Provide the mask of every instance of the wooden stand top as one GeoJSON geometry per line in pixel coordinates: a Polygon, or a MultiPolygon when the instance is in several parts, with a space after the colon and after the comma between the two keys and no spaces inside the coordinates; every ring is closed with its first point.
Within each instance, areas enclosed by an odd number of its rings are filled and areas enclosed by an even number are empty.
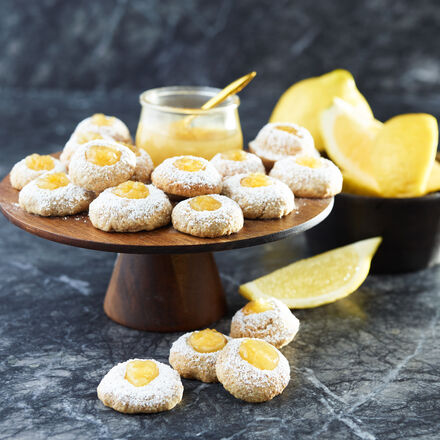
{"type": "Polygon", "coordinates": [[[64,217],[43,217],[27,213],[18,206],[18,191],[11,187],[8,174],[0,184],[0,209],[7,219],[15,225],[37,236],[53,241],[78,247],[111,252],[143,254],[211,252],[253,246],[282,239],[288,236],[300,233],[315,226],[327,217],[333,206],[333,198],[323,199],[315,199],[295,198],[296,209],[290,214],[281,219],[273,220],[246,220],[243,229],[239,232],[226,237],[214,238],[200,238],[180,233],[170,226],[147,232],[126,233],[104,232],[93,227],[86,213],[64,217]]]}

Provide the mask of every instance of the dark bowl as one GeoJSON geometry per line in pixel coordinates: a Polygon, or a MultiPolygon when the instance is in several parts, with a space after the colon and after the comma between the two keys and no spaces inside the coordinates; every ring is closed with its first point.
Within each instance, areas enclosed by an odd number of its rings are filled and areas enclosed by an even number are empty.
{"type": "Polygon", "coordinates": [[[334,208],[326,220],[306,233],[309,246],[315,254],[363,239],[381,235],[384,239],[373,260],[371,271],[375,273],[399,273],[419,270],[434,265],[440,261],[440,192],[421,197],[411,198],[385,198],[361,196],[343,193],[335,197],[334,208]]]}

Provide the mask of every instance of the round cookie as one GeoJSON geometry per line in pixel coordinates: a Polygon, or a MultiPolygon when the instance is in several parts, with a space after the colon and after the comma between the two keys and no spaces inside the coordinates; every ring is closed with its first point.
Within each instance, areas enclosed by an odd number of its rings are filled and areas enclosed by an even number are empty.
{"type": "Polygon", "coordinates": [[[228,342],[228,337],[214,330],[210,329],[186,333],[180,337],[173,343],[170,351],[169,360],[170,365],[183,377],[189,379],[195,379],[209,383],[218,381],[217,379],[215,366],[218,355],[228,342]]]}
{"type": "Polygon", "coordinates": [[[231,393],[236,398],[250,402],[262,402],[267,401],[282,393],[290,379],[290,369],[287,359],[272,345],[260,339],[246,338],[240,338],[230,340],[224,349],[219,354],[216,365],[216,372],[218,379],[227,391],[231,393]]]}
{"type": "Polygon", "coordinates": [[[174,208],[172,214],[172,222],[175,229],[181,232],[200,237],[209,237],[213,238],[232,234],[242,229],[244,223],[242,211],[237,203],[227,197],[215,194],[199,196],[179,202],[174,208]]]}
{"type": "Polygon", "coordinates": [[[297,333],[299,328],[299,320],[294,316],[286,305],[280,301],[274,298],[270,298],[263,300],[257,300],[249,302],[242,308],[236,312],[232,319],[231,324],[230,336],[234,338],[242,338],[246,337],[262,339],[278,348],[280,348],[291,342],[297,333]]]}
{"type": "Polygon", "coordinates": [[[297,197],[320,198],[332,197],[342,191],[343,178],[339,169],[334,163],[327,159],[321,157],[303,156],[305,155],[286,158],[276,162],[270,173],[271,176],[280,180],[286,184],[297,197]]]}
{"type": "Polygon", "coordinates": [[[98,397],[104,405],[122,413],[155,413],[172,409],[181,401],[183,394],[183,386],[179,374],[167,365],[151,359],[131,359],[113,367],[103,378],[97,388],[98,397]]]}
{"type": "Polygon", "coordinates": [[[159,188],[168,194],[175,196],[186,197],[193,197],[198,195],[217,194],[221,192],[221,176],[212,164],[205,159],[198,157],[186,155],[188,156],[178,156],[166,159],[160,165],[156,167],[152,173],[152,182],[159,188]]]}
{"type": "Polygon", "coordinates": [[[280,218],[290,213],[295,208],[293,192],[284,183],[278,180],[260,173],[234,175],[224,180],[223,185],[222,193],[234,200],[239,204],[243,212],[244,217],[250,219],[269,219],[280,218]]]}
{"type": "Polygon", "coordinates": [[[255,172],[265,173],[265,168],[260,158],[254,154],[241,150],[236,150],[232,150],[216,154],[210,161],[222,176],[223,178],[238,174],[243,174],[255,172]]]}
{"type": "Polygon", "coordinates": [[[111,138],[119,142],[132,143],[132,139],[128,128],[124,122],[113,116],[107,116],[101,113],[97,113],[83,120],[78,124],[74,131],[79,133],[88,132],[94,132],[111,138]]]}
{"type": "Polygon", "coordinates": [[[115,141],[103,140],[92,141],[80,146],[73,155],[69,167],[69,175],[73,182],[80,186],[92,191],[99,192],[107,188],[112,187],[129,179],[134,173],[136,166],[136,155],[127,147],[115,141]]]}
{"type": "Polygon", "coordinates": [[[130,180],[139,181],[145,183],[151,183],[151,174],[154,168],[153,162],[149,154],[143,149],[139,148],[135,145],[127,143],[121,143],[125,146],[131,149],[136,156],[136,165],[134,173],[130,180]]]}
{"type": "Polygon", "coordinates": [[[26,185],[19,193],[19,204],[21,208],[30,213],[45,216],[62,216],[75,214],[86,210],[94,197],[94,193],[78,186],[71,182],[70,177],[63,172],[47,172],[26,185]]]}
{"type": "Polygon", "coordinates": [[[9,176],[11,185],[16,189],[20,190],[30,182],[48,171],[55,172],[62,172],[66,171],[64,165],[57,159],[49,155],[41,155],[34,153],[26,157],[15,164],[12,169],[9,176]]]}
{"type": "Polygon", "coordinates": [[[307,129],[296,124],[295,123],[268,123],[261,129],[254,140],[249,143],[249,150],[261,158],[267,169],[270,169],[276,161],[288,156],[300,154],[307,154],[312,156],[319,157],[319,152],[315,149],[313,137],[307,129]]]}
{"type": "Polygon", "coordinates": [[[141,182],[127,181],[115,187],[106,189],[90,204],[89,211],[89,217],[94,227],[107,232],[111,231],[118,232],[128,232],[149,231],[166,225],[170,222],[172,206],[167,196],[160,190],[153,185],[147,185],[141,182]]]}

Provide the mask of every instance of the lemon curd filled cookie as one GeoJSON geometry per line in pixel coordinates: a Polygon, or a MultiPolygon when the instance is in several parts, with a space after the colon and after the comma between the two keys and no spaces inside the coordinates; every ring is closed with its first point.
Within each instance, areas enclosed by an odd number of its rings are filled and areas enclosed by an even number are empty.
{"type": "Polygon", "coordinates": [[[339,193],[342,189],[343,177],[338,167],[329,160],[325,158],[301,155],[299,156],[286,158],[276,162],[270,173],[271,176],[285,182],[296,196],[301,197],[320,198],[331,197],[339,193]]]}
{"type": "Polygon", "coordinates": [[[215,194],[199,196],[181,201],[174,208],[172,214],[172,222],[175,229],[181,232],[200,237],[209,237],[213,238],[232,234],[242,229],[244,223],[242,211],[237,203],[227,197],[215,194]]]}
{"type": "Polygon", "coordinates": [[[63,172],[47,172],[26,185],[19,193],[19,204],[21,208],[30,213],[45,216],[62,216],[75,214],[86,210],[94,197],[94,193],[78,186],[72,183],[68,175],[63,172]]]}
{"type": "Polygon", "coordinates": [[[113,139],[120,142],[132,143],[131,135],[128,128],[124,122],[113,116],[108,116],[101,113],[97,113],[83,120],[78,124],[74,131],[77,133],[94,132],[113,139]]]}
{"type": "Polygon", "coordinates": [[[48,171],[61,172],[65,171],[64,165],[57,159],[49,155],[40,155],[35,153],[26,157],[15,164],[10,173],[10,182],[13,187],[20,190],[27,184],[48,171]]]}
{"type": "Polygon", "coordinates": [[[246,152],[240,149],[232,150],[216,154],[210,161],[224,178],[230,176],[237,174],[241,174],[253,172],[258,172],[265,173],[265,168],[260,158],[254,154],[246,152]]]}
{"type": "Polygon", "coordinates": [[[219,353],[216,365],[217,378],[224,388],[236,398],[250,402],[262,402],[267,401],[282,393],[290,379],[290,368],[287,360],[280,351],[267,342],[260,339],[246,338],[241,338],[230,340],[223,350],[219,353]]]}
{"type": "Polygon", "coordinates": [[[243,212],[245,218],[254,219],[258,218],[267,219],[280,218],[290,213],[294,208],[294,195],[287,185],[277,179],[268,176],[262,173],[252,173],[232,176],[224,180],[222,193],[234,200],[239,204],[243,212]]]}
{"type": "Polygon", "coordinates": [[[170,351],[169,362],[172,367],[183,377],[189,379],[197,379],[204,382],[217,382],[215,366],[218,355],[228,342],[228,338],[221,333],[213,329],[207,329],[203,330],[187,333],[180,337],[173,343],[170,351]]]}
{"type": "Polygon", "coordinates": [[[184,197],[191,197],[208,194],[220,193],[221,189],[221,176],[212,164],[205,159],[199,157],[189,156],[178,156],[166,159],[158,166],[154,170],[152,174],[152,180],[155,185],[170,195],[184,197]]]}
{"type": "Polygon", "coordinates": [[[131,149],[136,156],[136,165],[134,173],[131,180],[139,181],[145,183],[151,183],[151,174],[154,168],[154,165],[150,156],[144,149],[139,148],[135,145],[128,143],[121,143],[125,146],[131,149]]]}
{"type": "Polygon", "coordinates": [[[131,149],[115,141],[103,140],[92,141],[80,146],[73,155],[69,167],[69,175],[74,183],[87,189],[92,191],[99,192],[105,189],[119,184],[131,178],[135,171],[136,167],[136,156],[131,149]]]}
{"type": "Polygon", "coordinates": [[[246,337],[262,339],[278,348],[280,348],[291,342],[297,333],[299,328],[299,320],[294,316],[286,305],[280,301],[274,298],[260,299],[248,303],[233,316],[231,323],[231,327],[230,336],[234,338],[242,338],[246,337]]]}
{"type": "Polygon", "coordinates": [[[167,225],[170,221],[172,206],[168,198],[165,193],[152,185],[147,185],[141,182],[130,181],[126,181],[113,188],[109,188],[104,191],[90,204],[89,211],[89,217],[92,223],[95,227],[104,231],[126,232],[149,231],[167,225]]]}
{"type": "Polygon", "coordinates": [[[312,156],[319,157],[319,153],[315,148],[313,138],[308,130],[296,124],[290,123],[268,123],[261,129],[254,140],[249,143],[249,150],[261,158],[266,168],[271,168],[276,161],[288,156],[300,154],[307,154],[312,156]]]}
{"type": "Polygon", "coordinates": [[[115,366],[104,376],[97,388],[98,397],[104,405],[122,413],[155,413],[172,409],[182,400],[183,392],[183,386],[179,374],[167,365],[151,359],[132,359],[115,366]]]}

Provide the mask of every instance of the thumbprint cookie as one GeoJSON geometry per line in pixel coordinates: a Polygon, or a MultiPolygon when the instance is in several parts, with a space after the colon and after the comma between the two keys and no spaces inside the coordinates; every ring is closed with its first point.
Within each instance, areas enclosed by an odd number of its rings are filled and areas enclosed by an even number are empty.
{"type": "Polygon", "coordinates": [[[269,219],[280,218],[290,213],[294,208],[294,195],[287,185],[279,180],[261,173],[252,173],[232,176],[224,180],[222,193],[237,202],[241,208],[245,218],[252,219],[269,219]]]}
{"type": "Polygon", "coordinates": [[[228,342],[228,338],[218,331],[211,329],[205,329],[184,334],[173,343],[170,351],[169,362],[172,367],[183,377],[189,379],[196,379],[205,382],[218,382],[215,367],[218,355],[228,342]]]}
{"type": "Polygon", "coordinates": [[[313,156],[319,157],[319,152],[315,149],[313,137],[307,129],[296,124],[290,123],[268,123],[261,129],[254,140],[249,143],[249,150],[261,158],[265,166],[269,169],[274,165],[275,161],[279,160],[285,157],[300,154],[307,154],[313,156]]]}
{"type": "Polygon", "coordinates": [[[151,183],[151,174],[154,168],[153,162],[149,154],[143,149],[139,148],[135,145],[127,143],[121,143],[131,149],[136,156],[136,165],[134,173],[130,180],[139,181],[145,183],[151,183]]]}
{"type": "Polygon", "coordinates": [[[127,147],[115,141],[103,140],[92,141],[80,146],[73,155],[69,167],[69,175],[74,183],[87,189],[92,191],[99,192],[105,189],[119,184],[131,178],[136,168],[136,155],[127,147]]]}
{"type": "Polygon", "coordinates": [[[334,163],[327,159],[319,157],[307,156],[299,156],[286,158],[276,162],[270,173],[271,176],[280,180],[288,186],[297,197],[322,198],[331,197],[341,192],[342,188],[343,178],[339,169],[334,163]]]}
{"type": "Polygon", "coordinates": [[[209,237],[213,238],[232,234],[242,229],[244,223],[242,211],[237,203],[227,197],[215,194],[210,194],[186,199],[178,203],[174,208],[172,214],[172,222],[175,229],[181,232],[200,237],[209,237]]]}
{"type": "Polygon", "coordinates": [[[262,402],[267,401],[282,393],[290,379],[290,368],[287,360],[280,351],[267,342],[260,339],[245,338],[231,339],[225,347],[219,354],[216,365],[217,378],[224,388],[236,398],[250,402],[262,402]]]}
{"type": "Polygon", "coordinates": [[[57,172],[64,172],[66,167],[57,159],[49,155],[41,155],[34,153],[17,162],[13,167],[10,173],[10,182],[13,187],[20,190],[27,184],[48,171],[57,172]]]}
{"type": "Polygon", "coordinates": [[[126,232],[149,231],[167,225],[170,221],[172,206],[167,196],[160,190],[152,185],[147,185],[141,182],[130,181],[126,181],[113,188],[109,188],[104,191],[90,204],[89,211],[89,217],[94,227],[104,231],[126,232]]]}
{"type": "Polygon", "coordinates": [[[231,327],[230,336],[234,338],[242,338],[246,337],[262,339],[278,348],[280,348],[291,342],[297,333],[299,328],[299,320],[294,316],[286,305],[280,301],[274,298],[260,299],[248,303],[233,316],[231,323],[231,327]]]}
{"type": "Polygon", "coordinates": [[[242,174],[256,172],[265,173],[265,168],[260,158],[254,154],[246,152],[240,149],[235,150],[231,150],[221,153],[216,154],[210,161],[222,176],[223,177],[228,177],[237,174],[242,174]]]}
{"type": "Polygon", "coordinates": [[[47,172],[26,185],[19,193],[19,204],[21,208],[30,213],[45,216],[62,216],[75,214],[86,210],[94,197],[94,193],[78,186],[72,183],[68,175],[63,172],[47,172]]]}
{"type": "Polygon", "coordinates": [[[77,126],[74,131],[79,133],[90,132],[95,132],[120,142],[132,143],[131,135],[128,128],[124,122],[113,116],[107,116],[101,113],[97,113],[81,121],[77,126]]]}
{"type": "Polygon", "coordinates": [[[173,408],[182,400],[183,392],[183,386],[179,374],[169,366],[152,359],[131,359],[113,367],[103,378],[96,389],[98,397],[104,405],[122,413],[155,413],[169,410],[173,408]]]}
{"type": "Polygon", "coordinates": [[[213,165],[205,159],[199,157],[189,156],[180,156],[169,158],[156,167],[152,173],[152,180],[155,185],[170,195],[184,197],[191,197],[208,194],[218,194],[221,190],[221,176],[213,165]]]}

